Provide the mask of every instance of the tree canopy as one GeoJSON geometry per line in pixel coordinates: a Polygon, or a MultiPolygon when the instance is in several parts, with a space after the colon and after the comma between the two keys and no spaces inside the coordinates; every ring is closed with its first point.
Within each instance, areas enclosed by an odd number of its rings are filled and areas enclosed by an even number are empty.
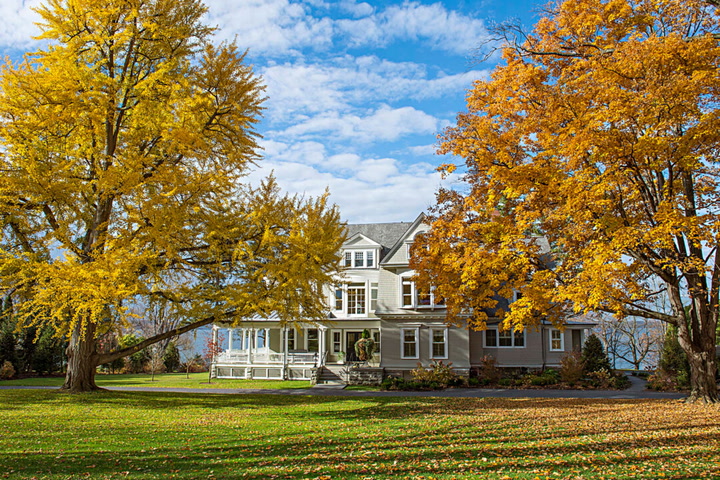
{"type": "Polygon", "coordinates": [[[523,294],[504,317],[505,327],[536,325],[542,317],[560,325],[568,315],[597,310],[662,320],[678,327],[679,339],[693,366],[692,399],[717,402],[715,350],[720,283],[720,199],[717,157],[720,144],[720,78],[718,74],[720,26],[716,3],[697,0],[568,0],[551,6],[529,34],[513,26],[501,27],[503,64],[495,69],[489,80],[476,82],[468,96],[468,110],[441,136],[439,153],[461,156],[465,165],[449,163],[440,168],[447,174],[460,172],[465,186],[439,192],[437,205],[431,212],[432,229],[418,249],[413,264],[425,285],[433,285],[446,300],[450,320],[462,320],[469,310],[469,325],[484,329],[488,309],[497,305],[497,294],[510,299],[514,290],[523,294]],[[655,310],[653,299],[661,295],[668,297],[670,310],[655,310]],[[540,238],[548,239],[553,256],[551,261],[540,238]]]}
{"type": "Polygon", "coordinates": [[[264,88],[234,43],[212,44],[212,29],[200,22],[206,9],[199,0],[50,0],[40,8],[42,36],[49,46],[2,68],[0,82],[0,217],[3,223],[0,244],[0,278],[5,294],[15,297],[15,314],[21,325],[52,325],[58,334],[70,338],[67,389],[82,390],[94,388],[94,366],[131,353],[165,337],[218,320],[235,321],[250,315],[276,313],[284,320],[313,319],[323,316],[318,286],[329,281],[338,264],[337,252],[343,237],[338,211],[324,196],[316,199],[281,195],[273,178],[253,188],[243,178],[260,158],[255,127],[261,114],[264,88]],[[95,337],[126,323],[129,303],[162,297],[186,319],[187,325],[118,352],[98,354],[95,337]]]}

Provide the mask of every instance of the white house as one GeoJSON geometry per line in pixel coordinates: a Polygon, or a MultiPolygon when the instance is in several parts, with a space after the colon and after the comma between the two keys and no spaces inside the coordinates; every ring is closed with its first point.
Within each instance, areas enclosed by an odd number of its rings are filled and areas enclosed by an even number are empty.
{"type": "Polygon", "coordinates": [[[432,293],[418,292],[412,280],[413,273],[409,268],[409,248],[417,234],[429,228],[421,214],[414,222],[347,225],[348,237],[341,253],[344,278],[325,288],[329,317],[320,325],[299,323],[282,326],[277,318],[253,318],[245,320],[237,329],[215,324],[213,333],[224,337],[225,351],[216,358],[213,364],[214,375],[219,378],[251,378],[345,380],[351,371],[347,366],[357,363],[354,346],[367,329],[379,348],[363,370],[377,380],[388,375],[400,376],[408,374],[419,363],[426,365],[433,361],[451,362],[458,373],[467,373],[487,355],[494,356],[500,368],[539,368],[559,365],[561,357],[570,350],[581,347],[585,334],[593,325],[588,323],[568,322],[563,332],[548,324],[518,332],[506,332],[498,329],[497,320],[489,322],[486,331],[475,331],[445,324],[445,309],[440,299],[434,299],[432,293]]]}

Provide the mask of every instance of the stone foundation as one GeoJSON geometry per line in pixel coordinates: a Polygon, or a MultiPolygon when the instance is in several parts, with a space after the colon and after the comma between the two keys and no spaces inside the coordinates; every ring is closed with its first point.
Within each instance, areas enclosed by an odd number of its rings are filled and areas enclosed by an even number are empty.
{"type": "Polygon", "coordinates": [[[363,385],[376,386],[381,384],[384,377],[384,368],[352,368],[347,370],[347,385],[363,385]]]}

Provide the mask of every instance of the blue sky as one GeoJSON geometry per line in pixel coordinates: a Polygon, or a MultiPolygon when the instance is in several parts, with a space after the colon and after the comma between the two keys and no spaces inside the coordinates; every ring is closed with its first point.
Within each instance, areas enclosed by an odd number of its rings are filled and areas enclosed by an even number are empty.
{"type": "MultiPolygon", "coordinates": [[[[434,202],[434,194],[442,182],[434,168],[445,160],[433,153],[436,137],[465,107],[465,95],[475,79],[485,78],[493,67],[492,63],[479,64],[473,60],[478,47],[488,38],[487,26],[516,17],[530,27],[544,2],[525,0],[436,1],[284,0],[205,0],[209,10],[206,22],[218,26],[217,40],[237,39],[238,46],[249,49],[248,59],[267,86],[268,102],[261,127],[265,159],[250,178],[255,182],[273,170],[284,190],[315,196],[329,188],[332,201],[339,205],[343,218],[352,223],[410,221],[434,202]]],[[[34,0],[0,0],[0,53],[16,59],[25,51],[38,48],[29,37],[37,33],[31,8],[41,2],[34,0]]]]}

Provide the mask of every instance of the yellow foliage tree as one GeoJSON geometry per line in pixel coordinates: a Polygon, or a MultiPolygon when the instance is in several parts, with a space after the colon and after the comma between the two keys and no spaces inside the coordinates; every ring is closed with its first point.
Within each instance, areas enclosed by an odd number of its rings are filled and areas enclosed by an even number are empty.
{"type": "Polygon", "coordinates": [[[503,62],[487,81],[477,81],[468,96],[468,110],[441,137],[439,152],[463,157],[464,165],[447,164],[440,168],[447,174],[460,168],[466,187],[441,191],[431,217],[432,227],[413,261],[421,283],[434,286],[446,300],[450,320],[461,320],[471,310],[470,326],[484,329],[487,309],[496,306],[496,294],[510,299],[514,289],[523,294],[504,317],[504,327],[535,325],[542,316],[560,325],[569,314],[598,310],[661,320],[676,326],[693,370],[691,400],[717,402],[715,349],[720,280],[720,200],[717,157],[720,146],[720,75],[720,23],[716,3],[699,0],[568,0],[552,6],[530,34],[510,26],[501,29],[505,42],[503,62]],[[670,302],[670,311],[654,310],[652,300],[664,294],[670,302]],[[551,261],[540,239],[546,238],[554,254],[551,261]]]}
{"type": "Polygon", "coordinates": [[[15,304],[22,326],[49,324],[69,339],[67,376],[64,388],[73,391],[95,390],[94,374],[96,366],[133,353],[156,342],[218,320],[235,321],[254,314],[276,313],[285,321],[321,318],[324,312],[317,286],[329,282],[336,270],[343,233],[337,209],[323,198],[309,199],[281,195],[272,177],[255,189],[241,181],[258,158],[255,127],[261,111],[263,88],[234,44],[212,45],[210,29],[199,21],[206,10],[199,0],[51,0],[39,10],[46,49],[29,54],[21,64],[4,66],[0,83],[0,141],[2,145],[0,189],[1,242],[0,247],[0,277],[5,293],[23,301],[15,304]],[[109,353],[98,353],[97,336],[126,324],[129,304],[156,298],[171,302],[187,321],[183,326],[153,337],[133,347],[109,353]]]}

